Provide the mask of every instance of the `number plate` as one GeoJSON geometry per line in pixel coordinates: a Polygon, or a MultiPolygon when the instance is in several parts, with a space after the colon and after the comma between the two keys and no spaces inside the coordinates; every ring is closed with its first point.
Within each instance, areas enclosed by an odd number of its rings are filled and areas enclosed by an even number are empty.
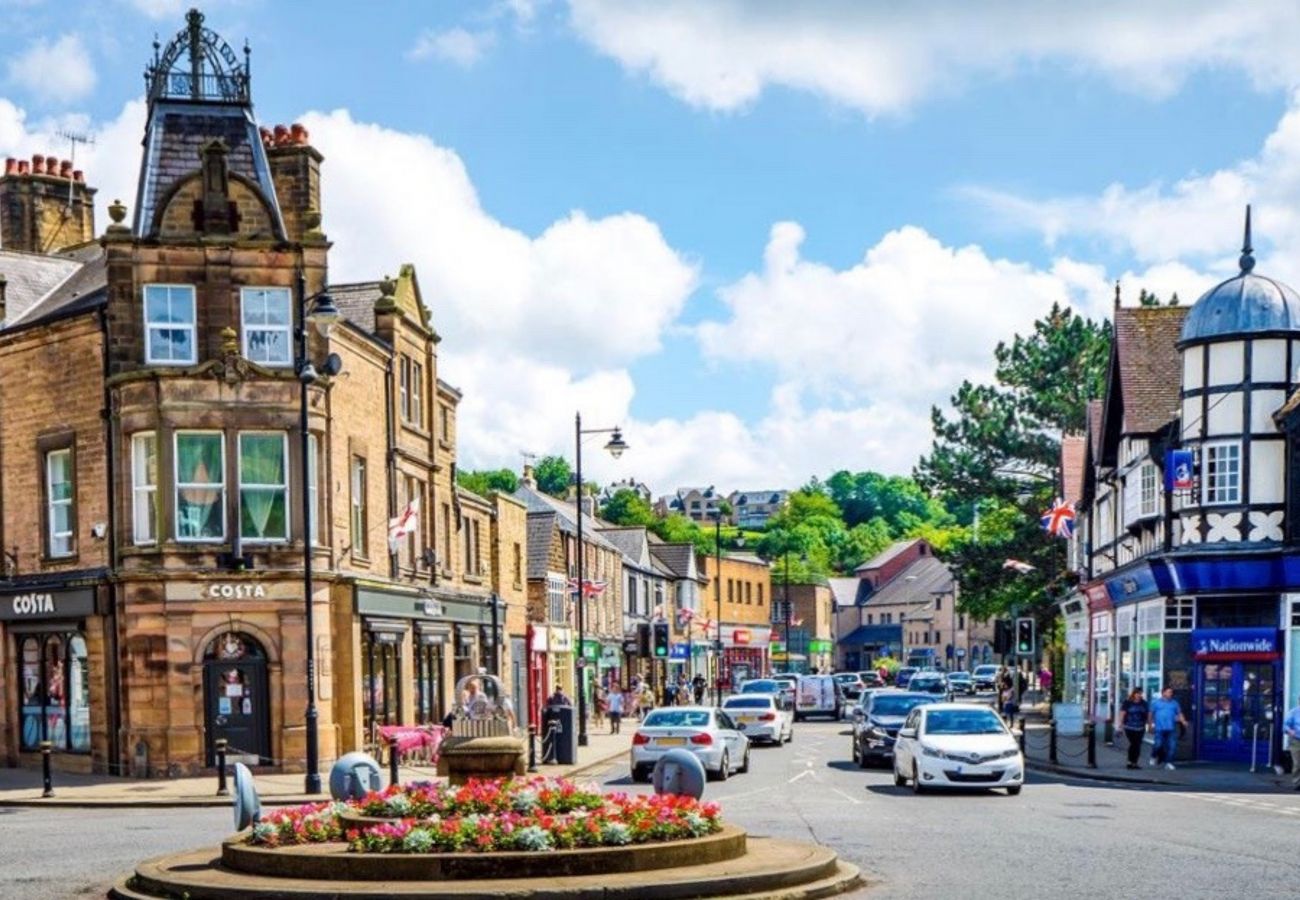
{"type": "Polygon", "coordinates": [[[748,724],[753,723],[759,721],[758,717],[752,716],[740,716],[736,718],[738,722],[748,724]]]}
{"type": "Polygon", "coordinates": [[[655,739],[658,746],[683,746],[686,742],[684,738],[676,737],[663,737],[655,739]]]}

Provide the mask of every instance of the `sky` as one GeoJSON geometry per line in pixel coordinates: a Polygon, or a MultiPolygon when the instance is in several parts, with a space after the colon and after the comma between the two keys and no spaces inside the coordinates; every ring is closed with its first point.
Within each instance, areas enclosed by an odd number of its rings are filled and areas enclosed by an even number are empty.
{"type": "MultiPolygon", "coordinates": [[[[458,431],[461,467],[521,467],[527,454],[573,454],[575,412],[590,429],[620,425],[630,449],[617,461],[600,452],[600,434],[584,439],[584,476],[601,482],[634,477],[662,495],[687,484],[746,490],[792,487],[843,468],[906,474],[931,444],[930,415],[966,379],[989,381],[996,342],[1024,332],[1057,301],[1099,318],[1111,310],[1116,280],[1130,304],[1143,288],[1188,302],[1235,271],[1245,205],[1253,202],[1257,271],[1300,285],[1300,3],[1190,0],[1012,2],[831,0],[504,0],[364,3],[213,0],[202,7],[207,25],[237,48],[250,44],[254,109],[261,125],[302,122],[323,155],[323,228],[332,240],[331,281],[372,280],[413,262],[441,341],[438,374],[464,392],[458,431]]],[[[154,48],[183,28],[187,4],[168,0],[0,0],[0,156],[69,155],[68,129],[94,136],[76,153],[98,195],[100,229],[113,198],[133,202],[145,112],[142,72],[154,48]]]]}

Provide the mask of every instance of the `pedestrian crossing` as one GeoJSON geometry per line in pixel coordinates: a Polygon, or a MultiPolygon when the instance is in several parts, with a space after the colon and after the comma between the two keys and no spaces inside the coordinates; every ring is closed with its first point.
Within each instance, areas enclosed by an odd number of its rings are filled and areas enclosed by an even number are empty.
{"type": "Polygon", "coordinates": [[[1290,818],[1300,818],[1300,796],[1283,798],[1275,795],[1256,795],[1217,793],[1174,792],[1173,796],[1213,803],[1259,812],[1270,813],[1290,818]]]}

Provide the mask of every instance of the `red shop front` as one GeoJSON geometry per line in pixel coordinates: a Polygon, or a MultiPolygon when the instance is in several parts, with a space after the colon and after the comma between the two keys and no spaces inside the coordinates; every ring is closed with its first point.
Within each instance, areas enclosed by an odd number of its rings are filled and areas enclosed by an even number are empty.
{"type": "Polygon", "coordinates": [[[720,677],[723,690],[735,689],[744,680],[767,675],[769,667],[770,626],[733,625],[723,624],[720,629],[723,648],[720,677]]]}

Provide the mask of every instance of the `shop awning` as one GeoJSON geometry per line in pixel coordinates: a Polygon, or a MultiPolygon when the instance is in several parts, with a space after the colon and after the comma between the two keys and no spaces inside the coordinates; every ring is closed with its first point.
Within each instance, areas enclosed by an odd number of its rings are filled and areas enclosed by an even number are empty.
{"type": "Polygon", "coordinates": [[[771,661],[780,661],[784,662],[795,661],[806,661],[807,657],[803,654],[793,653],[795,654],[787,654],[783,652],[773,652],[771,655],[771,661]]]}

